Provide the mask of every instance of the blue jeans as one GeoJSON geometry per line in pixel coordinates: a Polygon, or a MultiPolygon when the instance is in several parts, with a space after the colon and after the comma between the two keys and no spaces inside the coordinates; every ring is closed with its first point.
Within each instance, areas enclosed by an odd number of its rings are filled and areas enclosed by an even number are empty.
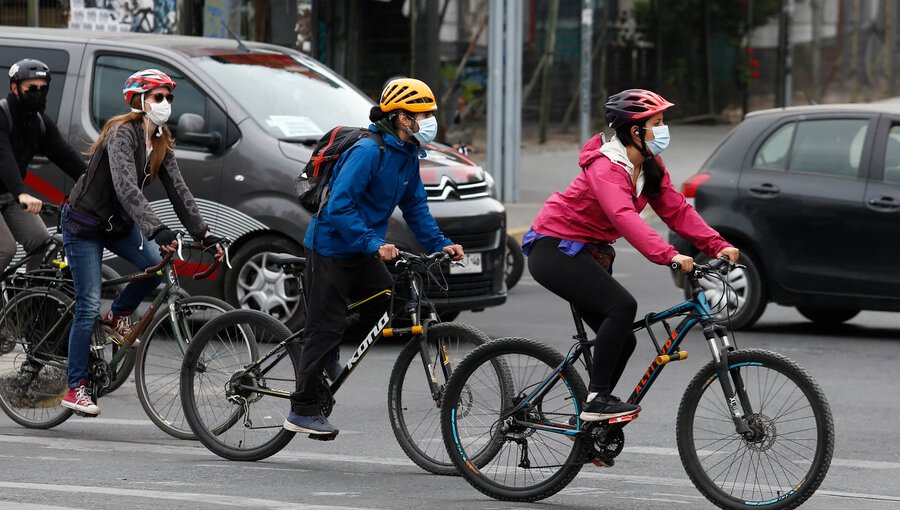
{"type": "MultiPolygon", "coordinates": [[[[131,263],[141,270],[158,265],[161,260],[158,245],[145,237],[136,225],[127,233],[119,237],[88,239],[70,234],[65,227],[67,216],[65,207],[60,216],[65,250],[74,283],[76,299],[74,315],[69,337],[67,371],[69,388],[77,387],[81,379],[86,379],[91,345],[91,338],[100,309],[102,275],[101,271],[103,248],[107,249],[131,263]]],[[[134,311],[146,296],[158,286],[163,278],[155,277],[129,283],[111,306],[113,313],[119,315],[134,311]]]]}

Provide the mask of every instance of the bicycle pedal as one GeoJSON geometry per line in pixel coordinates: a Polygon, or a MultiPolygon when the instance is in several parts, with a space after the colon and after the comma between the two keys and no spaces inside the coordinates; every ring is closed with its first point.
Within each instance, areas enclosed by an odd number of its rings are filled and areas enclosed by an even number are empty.
{"type": "Polygon", "coordinates": [[[634,420],[639,416],[639,411],[631,414],[612,418],[611,417],[608,421],[609,424],[627,423],[634,420]]]}
{"type": "Polygon", "coordinates": [[[311,439],[319,441],[332,441],[336,439],[338,433],[331,434],[310,434],[307,436],[311,439]]]}
{"type": "Polygon", "coordinates": [[[81,417],[88,418],[95,418],[99,416],[99,414],[91,414],[79,411],[74,411],[74,414],[81,417]]]}
{"type": "Polygon", "coordinates": [[[615,463],[614,459],[605,459],[595,458],[592,462],[595,466],[600,468],[607,467],[614,467],[615,463]]]}

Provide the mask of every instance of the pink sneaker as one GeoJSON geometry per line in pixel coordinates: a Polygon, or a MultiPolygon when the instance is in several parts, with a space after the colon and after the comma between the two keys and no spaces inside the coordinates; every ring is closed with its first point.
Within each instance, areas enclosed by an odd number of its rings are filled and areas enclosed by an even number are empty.
{"type": "Polygon", "coordinates": [[[61,404],[64,407],[95,416],[100,414],[100,408],[91,400],[88,380],[83,379],[79,382],[79,386],[69,389],[62,401],[61,404]]]}

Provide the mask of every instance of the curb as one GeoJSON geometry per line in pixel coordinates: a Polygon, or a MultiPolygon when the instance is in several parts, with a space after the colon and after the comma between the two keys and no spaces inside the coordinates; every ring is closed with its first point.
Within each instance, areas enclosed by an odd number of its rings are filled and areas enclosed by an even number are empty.
{"type": "Polygon", "coordinates": [[[522,239],[525,233],[527,233],[530,227],[514,227],[516,228],[511,228],[507,230],[507,235],[514,238],[518,244],[522,244],[522,239]]]}

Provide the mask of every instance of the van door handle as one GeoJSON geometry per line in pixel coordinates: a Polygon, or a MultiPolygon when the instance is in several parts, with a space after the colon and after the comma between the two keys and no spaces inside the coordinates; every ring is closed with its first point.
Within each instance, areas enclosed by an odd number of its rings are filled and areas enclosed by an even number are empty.
{"type": "Polygon", "coordinates": [[[28,166],[37,166],[41,165],[48,164],[50,163],[50,159],[45,156],[41,155],[34,155],[31,162],[28,166]]]}
{"type": "Polygon", "coordinates": [[[895,210],[900,209],[900,202],[892,197],[886,196],[882,196],[884,197],[874,198],[869,200],[868,203],[870,209],[881,211],[891,211],[895,210]]]}
{"type": "Polygon", "coordinates": [[[780,193],[780,189],[776,185],[769,183],[765,183],[761,184],[750,185],[749,190],[750,194],[756,196],[764,198],[772,198],[780,193]]]}

